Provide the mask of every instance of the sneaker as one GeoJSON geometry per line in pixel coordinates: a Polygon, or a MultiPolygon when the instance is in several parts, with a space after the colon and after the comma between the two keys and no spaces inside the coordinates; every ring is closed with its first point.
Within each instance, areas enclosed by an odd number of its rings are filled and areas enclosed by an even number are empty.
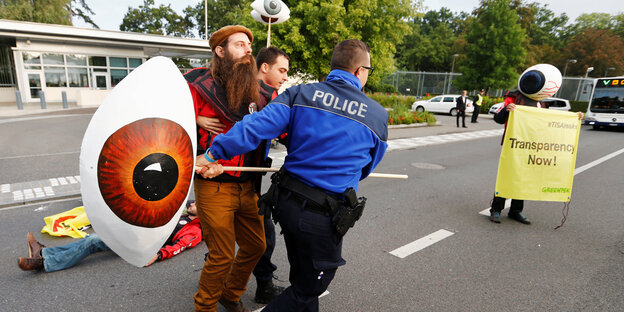
{"type": "Polygon", "coordinates": [[[22,270],[27,271],[38,271],[43,269],[44,267],[43,261],[44,261],[42,257],[34,258],[28,257],[30,258],[20,257],[18,261],[18,265],[22,270]]]}
{"type": "Polygon", "coordinates": [[[286,288],[279,286],[273,284],[272,279],[267,282],[263,282],[257,281],[257,287],[254,300],[256,303],[263,304],[267,304],[269,303],[283,292],[286,288]]]}
{"type": "Polygon", "coordinates": [[[491,221],[495,223],[501,223],[500,218],[500,212],[499,212],[493,211],[495,212],[491,212],[490,218],[490,222],[491,221]]]}
{"type": "Polygon", "coordinates": [[[508,217],[521,223],[526,224],[531,224],[531,222],[520,212],[510,212],[508,215],[508,217]]]}

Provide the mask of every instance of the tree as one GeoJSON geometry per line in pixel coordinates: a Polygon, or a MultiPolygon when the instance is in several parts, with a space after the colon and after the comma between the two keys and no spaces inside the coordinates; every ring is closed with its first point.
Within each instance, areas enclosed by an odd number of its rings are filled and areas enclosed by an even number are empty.
{"type": "MultiPolygon", "coordinates": [[[[323,80],[330,71],[330,61],[334,46],[339,42],[346,39],[361,39],[371,47],[372,66],[376,67],[375,74],[368,80],[372,87],[380,81],[383,76],[394,71],[394,55],[397,43],[401,42],[405,33],[410,33],[406,21],[412,14],[415,8],[411,0],[313,0],[309,1],[286,1],[291,12],[289,21],[271,26],[271,44],[280,48],[290,55],[291,72],[304,74],[311,78],[323,80]]],[[[226,25],[239,24],[250,28],[254,35],[254,52],[266,45],[268,25],[257,22],[250,17],[251,0],[240,1],[228,0],[208,0],[208,30],[209,34],[226,25]]],[[[204,12],[202,3],[184,10],[188,17],[196,23],[200,36],[204,38],[204,12]]],[[[422,6],[422,0],[415,1],[422,6]]]]}
{"type": "Polygon", "coordinates": [[[438,71],[450,71],[453,54],[464,52],[456,50],[464,47],[457,42],[459,33],[467,26],[465,11],[455,15],[448,9],[443,7],[438,11],[429,11],[424,14],[422,18],[417,18],[409,23],[412,30],[411,34],[407,34],[404,39],[402,44],[397,47],[397,61],[400,68],[407,70],[438,71]]]}
{"type": "Polygon", "coordinates": [[[134,32],[185,37],[192,37],[191,30],[192,26],[189,21],[175,12],[170,5],[161,5],[158,7],[154,7],[154,0],[144,0],[144,3],[137,8],[133,8],[129,7],[127,12],[124,17],[122,23],[118,28],[122,31],[130,31],[134,32]]]}
{"type": "Polygon", "coordinates": [[[35,22],[42,23],[66,25],[72,25],[72,17],[75,16],[82,19],[96,28],[99,28],[92,20],[88,14],[94,14],[84,0],[0,0],[0,19],[4,19],[35,22]]]}
{"type": "Polygon", "coordinates": [[[526,53],[522,45],[527,35],[518,23],[518,17],[515,11],[510,9],[508,0],[482,0],[481,5],[476,11],[476,19],[470,25],[466,39],[469,44],[466,48],[466,55],[459,63],[459,70],[464,74],[453,81],[460,88],[471,90],[485,88],[508,88],[514,85],[518,75],[518,70],[523,64],[524,58],[526,53]]]}
{"type": "Polygon", "coordinates": [[[594,67],[593,76],[598,77],[604,75],[608,68],[614,67],[616,71],[609,74],[620,74],[624,73],[624,46],[624,39],[614,34],[609,30],[600,30],[589,28],[572,38],[565,48],[563,52],[567,59],[576,59],[577,63],[568,67],[567,73],[573,75],[584,75],[588,67],[594,67]]]}

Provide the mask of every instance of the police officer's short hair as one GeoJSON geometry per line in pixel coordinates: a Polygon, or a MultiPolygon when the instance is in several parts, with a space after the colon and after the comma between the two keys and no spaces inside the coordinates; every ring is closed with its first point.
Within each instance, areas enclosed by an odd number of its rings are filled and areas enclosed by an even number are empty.
{"type": "Polygon", "coordinates": [[[265,47],[260,50],[257,55],[256,58],[257,69],[259,69],[264,62],[271,66],[276,63],[277,59],[280,55],[284,57],[290,62],[290,57],[282,50],[274,46],[268,46],[270,47],[265,47]]]}
{"type": "Polygon", "coordinates": [[[334,49],[331,61],[331,70],[339,69],[351,72],[355,72],[359,66],[364,65],[369,56],[370,48],[366,43],[356,39],[349,39],[338,43],[334,49]]]}

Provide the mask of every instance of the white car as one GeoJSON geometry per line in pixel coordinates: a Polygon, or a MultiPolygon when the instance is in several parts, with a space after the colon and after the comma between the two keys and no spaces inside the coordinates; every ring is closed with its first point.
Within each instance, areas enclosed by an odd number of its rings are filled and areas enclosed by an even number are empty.
{"type": "MultiPolygon", "coordinates": [[[[448,94],[450,95],[440,95],[432,98],[428,100],[422,100],[414,102],[412,106],[412,111],[416,111],[421,112],[425,111],[441,113],[447,113],[453,116],[457,116],[456,105],[456,100],[460,95],[448,94]]],[[[467,96],[466,113],[472,113],[474,109],[472,102],[469,96],[467,96]]]]}
{"type": "MultiPolygon", "coordinates": [[[[571,111],[571,107],[569,101],[565,99],[557,98],[549,98],[541,101],[541,102],[545,103],[549,109],[567,111],[571,111]]],[[[504,103],[498,103],[491,106],[489,112],[491,114],[495,114],[504,103]]]]}

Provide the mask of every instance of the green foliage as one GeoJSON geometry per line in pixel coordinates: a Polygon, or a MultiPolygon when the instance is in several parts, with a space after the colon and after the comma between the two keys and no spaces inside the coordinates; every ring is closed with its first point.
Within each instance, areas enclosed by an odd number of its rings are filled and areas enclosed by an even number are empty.
{"type": "Polygon", "coordinates": [[[430,125],[436,124],[436,120],[433,114],[429,112],[413,112],[408,110],[402,109],[388,111],[388,124],[391,125],[407,124],[422,123],[427,123],[430,125]]]}
{"type": "Polygon", "coordinates": [[[500,103],[504,101],[504,97],[493,97],[485,96],[484,95],[483,100],[481,107],[481,113],[487,113],[493,104],[500,103]]]}
{"type": "Polygon", "coordinates": [[[597,77],[603,76],[607,71],[607,69],[612,67],[616,70],[609,73],[612,74],[624,73],[624,39],[614,34],[608,30],[598,30],[589,28],[574,37],[564,49],[563,53],[567,59],[576,59],[578,63],[568,67],[567,74],[571,74],[584,75],[588,66],[594,67],[594,71],[590,72],[590,76],[597,77]]]}
{"type": "Polygon", "coordinates": [[[524,58],[526,53],[521,43],[527,38],[525,32],[518,23],[518,17],[514,10],[510,10],[508,1],[502,0],[483,0],[482,5],[477,12],[477,18],[470,26],[466,39],[470,43],[467,47],[466,56],[460,63],[459,70],[464,74],[454,80],[454,84],[461,89],[471,90],[484,88],[486,89],[507,88],[514,85],[518,76],[518,71],[523,64],[524,58]]]}
{"type": "Polygon", "coordinates": [[[407,96],[401,95],[394,93],[383,93],[379,92],[377,93],[366,93],[370,98],[376,101],[384,107],[389,108],[400,110],[400,109],[404,109],[409,110],[412,104],[415,100],[413,96],[407,96]]]}
{"type": "MultiPolygon", "coordinates": [[[[208,0],[206,1],[199,1],[194,7],[190,6],[184,9],[185,18],[195,27],[199,34],[199,38],[209,38],[206,34],[206,26],[208,30],[209,35],[221,28],[228,25],[243,25],[251,29],[250,26],[256,23],[250,15],[251,9],[250,4],[254,1],[250,0],[208,0]],[[207,2],[208,11],[205,12],[204,2],[207,2]],[[208,16],[208,24],[206,24],[206,12],[208,16]]],[[[254,31],[254,37],[258,34],[254,31]]]]}
{"type": "Polygon", "coordinates": [[[175,12],[170,5],[162,5],[155,7],[154,0],[144,0],[144,3],[137,8],[129,8],[123,19],[122,24],[118,27],[122,31],[129,31],[141,33],[187,37],[191,36],[191,30],[192,26],[189,21],[175,12]]]}
{"type": "Polygon", "coordinates": [[[72,25],[72,15],[82,19],[96,28],[98,27],[87,14],[94,14],[84,0],[0,0],[0,19],[36,22],[41,23],[65,25],[72,25]]]}

